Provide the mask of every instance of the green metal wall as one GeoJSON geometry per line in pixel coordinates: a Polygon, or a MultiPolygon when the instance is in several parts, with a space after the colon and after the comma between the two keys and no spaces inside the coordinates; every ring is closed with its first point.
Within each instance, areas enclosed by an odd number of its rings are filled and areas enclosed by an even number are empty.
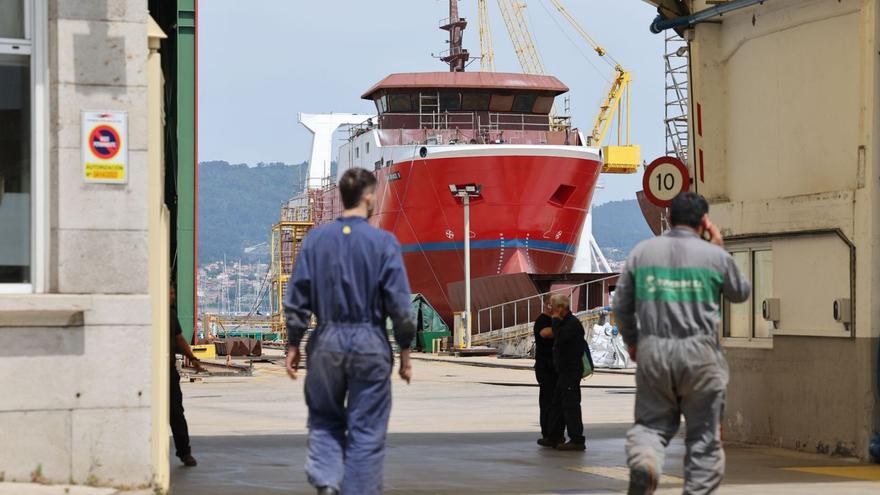
{"type": "Polygon", "coordinates": [[[196,0],[179,0],[177,5],[176,42],[176,95],[177,180],[176,267],[178,315],[185,336],[191,342],[196,316],[196,285],[197,269],[196,240],[197,192],[196,133],[196,0]]]}

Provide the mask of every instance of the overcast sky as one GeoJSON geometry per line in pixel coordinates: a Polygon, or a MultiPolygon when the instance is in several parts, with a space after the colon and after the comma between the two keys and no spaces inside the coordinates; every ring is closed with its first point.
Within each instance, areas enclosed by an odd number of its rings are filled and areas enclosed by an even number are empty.
{"type": "MultiPolygon", "coordinates": [[[[445,49],[446,33],[437,29],[439,19],[449,16],[447,0],[246,0],[201,0],[199,4],[199,159],[240,163],[275,162],[298,163],[308,159],[311,136],[297,121],[297,112],[375,112],[372,103],[358,98],[362,92],[391,72],[444,71],[445,65],[430,56],[445,49]]],[[[642,158],[648,161],[664,153],[663,105],[663,35],[652,35],[647,28],[657,11],[641,0],[563,0],[563,4],[594,38],[633,75],[632,96],[632,141],[642,146],[642,158]]],[[[547,74],[554,75],[569,86],[574,125],[589,130],[612,75],[612,69],[598,58],[557,13],[549,0],[528,0],[527,17],[547,74]]],[[[489,2],[496,71],[519,72],[520,70],[495,1],[489,2]]],[[[603,175],[593,204],[631,198],[640,187],[640,174],[628,176],[603,175]]],[[[473,55],[480,55],[476,0],[460,0],[461,15],[470,21],[463,42],[473,55]]],[[[479,60],[467,69],[479,71],[479,60]]]]}

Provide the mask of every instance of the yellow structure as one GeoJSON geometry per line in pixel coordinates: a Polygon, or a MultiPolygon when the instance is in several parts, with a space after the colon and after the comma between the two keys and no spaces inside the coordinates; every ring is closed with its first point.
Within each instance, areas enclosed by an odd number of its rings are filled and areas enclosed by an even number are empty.
{"type": "Polygon", "coordinates": [[[316,225],[315,210],[312,199],[312,195],[307,195],[302,198],[306,200],[306,204],[294,205],[292,200],[282,208],[281,220],[273,226],[271,237],[271,258],[270,275],[271,284],[270,291],[271,325],[274,332],[278,333],[282,340],[286,339],[283,311],[283,302],[287,284],[292,274],[295,261],[301,249],[303,240],[310,229],[316,225]]]}

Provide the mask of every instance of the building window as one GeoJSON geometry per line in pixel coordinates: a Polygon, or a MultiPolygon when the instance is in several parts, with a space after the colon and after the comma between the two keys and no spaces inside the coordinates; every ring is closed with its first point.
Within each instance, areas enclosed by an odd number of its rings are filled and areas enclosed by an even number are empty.
{"type": "Polygon", "coordinates": [[[365,153],[368,154],[370,153],[370,144],[371,143],[367,142],[365,144],[365,153]]]}
{"type": "Polygon", "coordinates": [[[359,158],[359,147],[355,147],[355,158],[359,158]]]}
{"type": "Polygon", "coordinates": [[[34,172],[33,141],[34,91],[32,30],[28,22],[31,18],[32,2],[23,0],[0,0],[0,233],[0,292],[15,291],[30,291],[33,283],[32,265],[33,215],[34,172]]]}
{"type": "Polygon", "coordinates": [[[746,302],[738,304],[731,303],[725,299],[723,303],[723,326],[722,335],[725,343],[730,344],[753,342],[758,344],[771,342],[774,323],[763,318],[762,310],[763,300],[773,298],[773,251],[767,247],[739,248],[731,252],[737,266],[747,277],[752,285],[752,292],[750,297],[746,302]]]}

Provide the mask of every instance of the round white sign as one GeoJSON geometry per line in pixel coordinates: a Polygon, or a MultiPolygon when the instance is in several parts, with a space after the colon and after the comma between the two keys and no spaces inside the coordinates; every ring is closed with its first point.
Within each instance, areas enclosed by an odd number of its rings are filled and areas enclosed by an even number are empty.
{"type": "Polygon", "coordinates": [[[682,192],[688,190],[690,178],[686,167],[677,159],[673,157],[661,157],[650,164],[646,170],[643,179],[643,188],[649,200],[656,205],[664,207],[668,206],[672,199],[682,192]]]}

